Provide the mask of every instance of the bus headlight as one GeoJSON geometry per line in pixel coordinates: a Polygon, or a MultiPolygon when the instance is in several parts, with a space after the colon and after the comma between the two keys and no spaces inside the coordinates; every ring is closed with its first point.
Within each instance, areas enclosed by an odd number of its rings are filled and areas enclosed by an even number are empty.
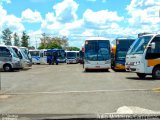
{"type": "Polygon", "coordinates": [[[134,62],[134,65],[139,65],[140,63],[140,61],[136,62],[134,62]]]}

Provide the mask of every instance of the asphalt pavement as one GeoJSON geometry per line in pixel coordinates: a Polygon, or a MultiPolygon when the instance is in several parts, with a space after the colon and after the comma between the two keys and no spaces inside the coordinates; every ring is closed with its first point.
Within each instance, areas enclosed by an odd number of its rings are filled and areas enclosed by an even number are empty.
{"type": "Polygon", "coordinates": [[[109,70],[109,72],[96,72],[94,71],[85,73],[81,64],[61,64],[59,65],[33,65],[31,69],[13,72],[1,72],[1,84],[2,88],[0,98],[0,113],[22,113],[28,114],[32,113],[38,114],[42,113],[63,114],[104,113],[112,113],[116,112],[118,108],[126,106],[143,108],[155,111],[160,111],[160,92],[154,90],[160,87],[160,80],[153,80],[149,75],[145,80],[141,80],[137,77],[135,73],[123,72],[114,72],[113,70],[109,70]]]}

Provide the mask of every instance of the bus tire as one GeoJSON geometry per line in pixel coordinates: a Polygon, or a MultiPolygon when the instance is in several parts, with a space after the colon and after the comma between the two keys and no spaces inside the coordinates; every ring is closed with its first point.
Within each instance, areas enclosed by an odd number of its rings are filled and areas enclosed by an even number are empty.
{"type": "Polygon", "coordinates": [[[146,76],[146,74],[144,73],[137,73],[137,75],[140,79],[144,79],[146,76]]]}
{"type": "Polygon", "coordinates": [[[86,69],[85,68],[85,72],[88,72],[90,70],[86,69]]]}
{"type": "Polygon", "coordinates": [[[155,79],[160,79],[160,66],[158,66],[154,68],[152,74],[152,78],[155,79]]]}
{"type": "Polygon", "coordinates": [[[12,71],[12,68],[10,64],[6,64],[3,66],[3,70],[6,72],[8,72],[12,71]]]}

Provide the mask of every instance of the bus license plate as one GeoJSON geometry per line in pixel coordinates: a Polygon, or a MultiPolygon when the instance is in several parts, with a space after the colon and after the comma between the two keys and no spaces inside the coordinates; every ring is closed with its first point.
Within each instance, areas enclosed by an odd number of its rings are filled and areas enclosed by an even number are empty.
{"type": "Polygon", "coordinates": [[[96,68],[100,68],[100,66],[96,66],[96,68]]]}

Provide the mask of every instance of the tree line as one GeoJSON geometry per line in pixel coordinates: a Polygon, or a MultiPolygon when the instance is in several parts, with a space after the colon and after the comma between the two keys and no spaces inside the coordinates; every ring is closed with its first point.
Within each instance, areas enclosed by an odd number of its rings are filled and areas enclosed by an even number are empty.
{"type": "MultiPolygon", "coordinates": [[[[39,46],[38,49],[53,49],[55,48],[69,50],[71,51],[76,50],[81,50],[77,47],[69,47],[68,40],[69,39],[65,36],[60,37],[54,36],[51,37],[45,33],[43,33],[41,39],[40,37],[40,41],[41,41],[39,46]]],[[[29,41],[30,37],[24,30],[22,33],[21,39],[19,36],[16,32],[14,33],[8,28],[7,28],[2,31],[2,35],[1,37],[5,45],[12,45],[12,37],[14,41],[13,44],[15,46],[19,46],[26,47],[31,49],[35,49],[35,48],[33,45],[32,48],[29,44],[29,41]]]]}
{"type": "Polygon", "coordinates": [[[16,46],[29,47],[29,42],[28,42],[30,38],[28,34],[27,36],[27,33],[24,31],[23,30],[21,40],[19,36],[16,32],[14,34],[9,28],[7,28],[2,31],[2,36],[1,37],[5,45],[12,45],[16,46]],[[12,37],[14,41],[13,45],[12,43],[11,39],[12,41],[12,37]],[[13,33],[13,35],[11,34],[13,33]]]}

